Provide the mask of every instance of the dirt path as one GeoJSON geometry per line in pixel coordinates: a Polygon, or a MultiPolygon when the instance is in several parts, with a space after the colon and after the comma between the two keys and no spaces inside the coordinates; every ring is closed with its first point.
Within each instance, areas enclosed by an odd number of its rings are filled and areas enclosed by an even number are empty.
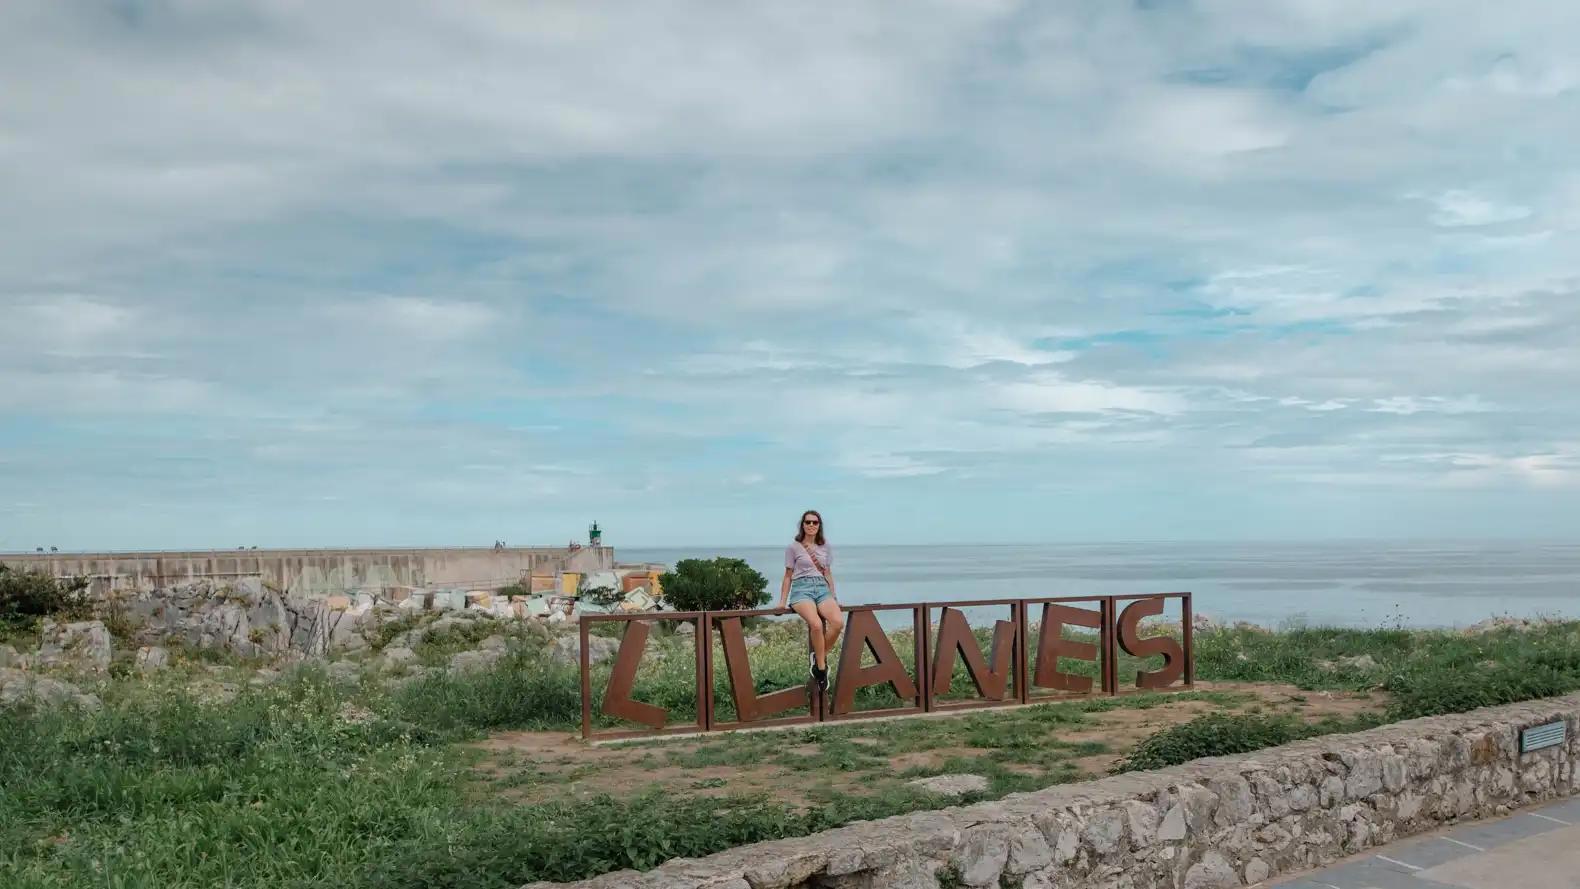
{"type": "Polygon", "coordinates": [[[1384,709],[1381,694],[1302,691],[1291,686],[1236,683],[1199,683],[1195,694],[1118,700],[1114,708],[1083,711],[1081,703],[982,711],[954,717],[816,726],[799,731],[722,734],[599,747],[584,744],[573,734],[558,732],[511,732],[498,734],[476,745],[481,755],[475,770],[478,794],[528,802],[603,794],[627,796],[650,789],[706,795],[764,795],[796,806],[811,805],[837,794],[873,794],[900,786],[913,778],[964,771],[989,777],[995,791],[1006,792],[1101,776],[1140,741],[1159,730],[1215,711],[1291,715],[1307,722],[1352,718],[1384,709]]]}

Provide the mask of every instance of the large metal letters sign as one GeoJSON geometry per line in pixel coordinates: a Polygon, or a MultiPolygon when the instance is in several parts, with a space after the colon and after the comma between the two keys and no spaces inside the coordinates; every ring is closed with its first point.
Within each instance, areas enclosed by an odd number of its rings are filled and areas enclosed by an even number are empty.
{"type": "Polygon", "coordinates": [[[1121,694],[1120,653],[1149,661],[1156,669],[1138,671],[1124,685],[1139,690],[1189,689],[1194,685],[1191,593],[1126,595],[850,606],[833,685],[826,696],[809,683],[760,693],[754,678],[742,619],[788,613],[774,610],[583,615],[580,622],[582,736],[595,740],[889,716],[977,707],[1013,706],[1081,696],[1121,694]],[[659,620],[693,624],[697,701],[694,721],[671,726],[667,709],[632,698],[651,625],[659,620]],[[641,730],[594,731],[589,636],[590,626],[601,621],[626,624],[599,709],[604,715],[649,727],[641,730]],[[910,611],[913,650],[903,659],[877,617],[880,612],[910,611]],[[723,656],[734,720],[719,721],[713,697],[715,637],[723,656]],[[1170,599],[1180,600],[1180,636],[1142,634],[1141,620],[1161,615],[1170,599]],[[967,618],[967,609],[1009,608],[1009,619],[994,620],[986,653],[967,618]],[[857,693],[865,687],[888,685],[901,706],[858,710],[857,693]],[[952,696],[956,665],[962,665],[976,696],[963,700],[952,696]],[[1067,661],[1087,662],[1096,669],[1069,673],[1067,661]],[[1091,631],[1082,638],[1068,638],[1065,627],[1091,631]]]}

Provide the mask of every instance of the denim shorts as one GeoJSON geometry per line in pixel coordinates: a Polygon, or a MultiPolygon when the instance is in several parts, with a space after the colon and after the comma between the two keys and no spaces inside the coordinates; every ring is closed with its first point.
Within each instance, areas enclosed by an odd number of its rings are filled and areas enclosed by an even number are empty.
{"type": "Polygon", "coordinates": [[[792,606],[801,601],[809,601],[819,606],[825,601],[833,597],[825,579],[820,577],[799,577],[792,579],[788,604],[792,606]]]}

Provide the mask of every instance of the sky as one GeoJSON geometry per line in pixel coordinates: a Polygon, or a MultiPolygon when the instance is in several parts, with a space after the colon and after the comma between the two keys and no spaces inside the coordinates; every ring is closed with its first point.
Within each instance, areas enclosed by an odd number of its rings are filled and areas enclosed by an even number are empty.
{"type": "Polygon", "coordinates": [[[893,543],[1580,536],[1580,8],[1547,0],[935,2],[882,3],[262,2],[8,0],[0,20],[0,550],[561,543],[597,520],[618,546],[779,543],[806,507],[822,509],[836,542],[893,543]]]}

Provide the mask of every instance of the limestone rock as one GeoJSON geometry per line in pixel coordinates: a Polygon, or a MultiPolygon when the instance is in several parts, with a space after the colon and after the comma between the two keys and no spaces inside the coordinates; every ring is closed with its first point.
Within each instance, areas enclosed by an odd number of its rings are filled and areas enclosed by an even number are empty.
{"type": "Polygon", "coordinates": [[[1174,842],[1184,840],[1187,834],[1187,828],[1184,808],[1183,804],[1177,804],[1170,808],[1163,819],[1156,835],[1159,841],[1174,842]]]}
{"type": "Polygon", "coordinates": [[[1220,804],[1215,816],[1217,825],[1228,826],[1244,823],[1251,815],[1254,809],[1254,803],[1249,783],[1243,776],[1231,775],[1209,781],[1209,790],[1216,795],[1220,804]]]}
{"type": "Polygon", "coordinates": [[[140,673],[151,673],[160,671],[167,668],[169,664],[169,653],[165,648],[158,646],[144,646],[139,648],[135,656],[134,667],[140,673]]]}
{"type": "Polygon", "coordinates": [[[1212,791],[1197,784],[1182,785],[1178,790],[1181,803],[1184,807],[1185,819],[1189,832],[1193,835],[1207,830],[1210,826],[1214,815],[1219,806],[1219,798],[1212,791]]]}
{"type": "Polygon", "coordinates": [[[859,884],[864,889],[937,889],[940,885],[934,870],[922,861],[912,857],[906,857],[891,865],[872,872],[865,881],[859,884]]]}
{"type": "Polygon", "coordinates": [[[911,780],[908,784],[929,792],[945,796],[956,797],[968,794],[985,792],[989,785],[988,779],[982,776],[970,774],[951,774],[911,780]]]}
{"type": "Polygon", "coordinates": [[[1008,859],[1006,868],[1009,873],[1018,875],[1041,869],[1052,863],[1054,854],[1041,830],[1035,829],[1017,831],[1010,839],[1008,859]]]}
{"type": "Polygon", "coordinates": [[[1398,792],[1406,786],[1407,778],[1407,769],[1405,757],[1396,754],[1383,757],[1381,766],[1383,788],[1390,792],[1398,792]]]}
{"type": "Polygon", "coordinates": [[[1082,835],[1083,841],[1099,856],[1111,855],[1118,849],[1125,833],[1125,816],[1121,811],[1110,810],[1096,814],[1087,825],[1082,835]]]}
{"type": "Polygon", "coordinates": [[[25,669],[28,663],[26,659],[13,647],[7,644],[0,644],[0,669],[12,668],[25,669]]]}
{"type": "Polygon", "coordinates": [[[102,621],[95,620],[58,625],[51,621],[45,621],[42,628],[42,643],[38,656],[38,664],[43,667],[63,667],[101,671],[107,670],[111,662],[112,644],[110,635],[102,621]]]}
{"type": "Polygon", "coordinates": [[[1132,848],[1137,850],[1152,845],[1156,837],[1158,828],[1158,817],[1156,809],[1152,805],[1136,800],[1126,800],[1123,805],[1131,839],[1132,848]]]}
{"type": "Polygon", "coordinates": [[[484,650],[462,652],[455,654],[448,663],[450,672],[458,674],[485,671],[495,666],[503,657],[503,652],[495,650],[484,650]]]}
{"type": "Polygon", "coordinates": [[[1347,799],[1364,799],[1381,790],[1383,785],[1381,758],[1372,751],[1340,753],[1340,759],[1349,769],[1349,775],[1345,782],[1345,794],[1347,799]]]}
{"type": "MultiPolygon", "coordinates": [[[[570,635],[557,638],[550,650],[550,656],[554,661],[569,665],[579,665],[579,636],[570,635]]],[[[620,641],[600,636],[588,636],[589,663],[600,663],[613,657],[619,648],[620,641]]]]}
{"type": "Polygon", "coordinates": [[[1245,866],[1245,879],[1248,884],[1257,884],[1267,879],[1270,873],[1270,866],[1260,858],[1254,858],[1245,866]]]}
{"type": "Polygon", "coordinates": [[[994,825],[975,829],[967,834],[953,862],[966,886],[980,887],[998,886],[1009,856],[1009,842],[1004,830],[998,826],[994,825]]]}
{"type": "Polygon", "coordinates": [[[430,641],[441,636],[454,629],[468,629],[477,625],[477,621],[487,617],[485,612],[475,611],[455,612],[447,614],[431,624],[424,631],[423,638],[430,641]]]}
{"type": "Polygon", "coordinates": [[[98,711],[103,704],[96,696],[84,693],[73,684],[58,679],[30,674],[16,670],[0,669],[0,706],[31,704],[48,708],[57,708],[63,706],[74,706],[87,711],[98,711]]]}
{"type": "Polygon", "coordinates": [[[1209,850],[1203,855],[1202,859],[1188,870],[1181,889],[1228,889],[1242,885],[1240,879],[1226,859],[1218,851],[1209,850]]]}
{"type": "Polygon", "coordinates": [[[380,666],[385,669],[400,669],[417,661],[418,657],[415,651],[407,647],[392,647],[385,649],[380,660],[380,666]]]}
{"type": "Polygon", "coordinates": [[[509,648],[509,642],[505,636],[497,634],[485,638],[480,644],[479,647],[484,650],[493,650],[504,651],[509,648]]]}

